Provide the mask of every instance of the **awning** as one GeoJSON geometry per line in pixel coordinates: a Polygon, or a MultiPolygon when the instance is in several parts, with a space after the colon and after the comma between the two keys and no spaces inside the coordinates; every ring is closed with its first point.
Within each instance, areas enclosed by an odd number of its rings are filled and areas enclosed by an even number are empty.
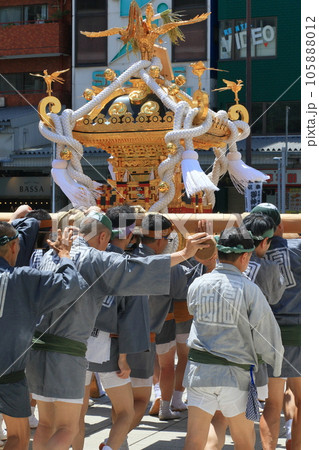
{"type": "Polygon", "coordinates": [[[0,126],[8,126],[12,128],[18,127],[27,124],[32,123],[39,120],[38,112],[36,107],[30,106],[15,106],[13,107],[6,107],[0,108],[0,126]]]}
{"type": "MultiPolygon", "coordinates": [[[[286,140],[285,136],[252,136],[251,141],[251,147],[253,151],[266,152],[281,152],[283,147],[286,148],[286,140]]],[[[288,135],[288,152],[301,152],[301,135],[288,135]]],[[[239,151],[246,151],[246,139],[237,143],[237,147],[239,151]]]]}

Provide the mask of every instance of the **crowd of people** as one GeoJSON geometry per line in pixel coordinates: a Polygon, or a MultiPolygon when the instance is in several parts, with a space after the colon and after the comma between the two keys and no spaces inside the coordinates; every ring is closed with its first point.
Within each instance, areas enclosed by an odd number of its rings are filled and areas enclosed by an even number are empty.
{"type": "Polygon", "coordinates": [[[184,449],[189,450],[215,450],[223,448],[228,426],[236,449],[249,450],[255,447],[254,421],[259,419],[261,401],[264,406],[260,419],[261,442],[265,450],[276,449],[280,426],[280,415],[283,408],[287,422],[287,448],[297,450],[301,447],[300,288],[301,253],[299,239],[285,239],[280,214],[275,206],[267,203],[259,205],[246,216],[240,226],[227,228],[218,237],[206,233],[205,224],[200,222],[197,233],[187,236],[183,250],[172,251],[176,238],[173,223],[162,214],[147,214],[137,228],[134,208],[127,205],[111,207],[105,214],[95,207],[58,213],[54,225],[48,212],[21,205],[8,222],[0,222],[0,325],[1,329],[0,388],[0,412],[4,420],[0,427],[5,450],[27,450],[29,445],[30,425],[36,427],[32,445],[35,450],[84,449],[85,421],[93,376],[101,383],[112,403],[112,425],[98,449],[115,450],[128,448],[127,434],[138,426],[147,410],[153,389],[156,397],[148,412],[162,420],[173,420],[181,417],[181,411],[188,410],[187,434],[184,449]],[[204,260],[198,258],[198,249],[210,249],[210,256],[204,260]],[[39,423],[32,425],[35,403],[38,409],[39,423]]]}

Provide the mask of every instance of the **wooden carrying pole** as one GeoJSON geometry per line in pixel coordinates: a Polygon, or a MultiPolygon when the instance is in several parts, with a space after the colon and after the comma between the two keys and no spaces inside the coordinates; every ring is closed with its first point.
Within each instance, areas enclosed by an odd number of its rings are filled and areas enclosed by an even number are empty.
{"type": "MultiPolygon", "coordinates": [[[[207,225],[207,231],[211,234],[218,234],[227,227],[240,225],[242,220],[248,213],[238,214],[218,214],[220,213],[212,214],[181,214],[169,213],[164,215],[169,218],[174,223],[176,230],[184,235],[186,232],[193,233],[197,231],[198,221],[205,220],[207,225]]],[[[301,214],[281,214],[281,217],[284,228],[284,234],[288,237],[298,237],[301,232],[301,214]]],[[[9,221],[12,213],[0,213],[0,221],[9,221]]],[[[51,214],[53,222],[56,214],[51,214]]],[[[138,214],[138,216],[141,220],[143,214],[138,214]]]]}

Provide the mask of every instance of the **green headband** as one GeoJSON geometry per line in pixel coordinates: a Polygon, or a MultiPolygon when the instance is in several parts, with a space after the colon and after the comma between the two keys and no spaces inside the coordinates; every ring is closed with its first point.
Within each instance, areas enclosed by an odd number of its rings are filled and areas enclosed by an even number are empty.
{"type": "Polygon", "coordinates": [[[219,244],[217,244],[217,248],[219,252],[226,253],[248,253],[253,252],[255,249],[255,247],[253,247],[249,249],[244,248],[242,244],[239,244],[235,247],[224,246],[219,244]]]}
{"type": "Polygon", "coordinates": [[[252,235],[252,238],[255,240],[257,240],[261,241],[266,238],[272,238],[274,234],[274,230],[272,227],[271,229],[267,230],[261,235],[258,236],[252,235]]]}
{"type": "Polygon", "coordinates": [[[9,237],[5,235],[1,237],[0,238],[0,246],[3,246],[9,242],[17,238],[18,238],[19,234],[17,231],[16,234],[14,235],[15,236],[9,237]]]}
{"type": "Polygon", "coordinates": [[[112,223],[110,219],[104,214],[96,211],[91,211],[87,216],[88,218],[92,218],[98,221],[104,225],[104,226],[110,230],[111,234],[111,239],[113,238],[112,233],[112,223]]]}
{"type": "Polygon", "coordinates": [[[223,253],[238,253],[236,254],[245,253],[249,253],[254,251],[255,249],[255,247],[250,248],[248,249],[244,248],[242,244],[238,244],[238,245],[234,247],[226,246],[219,244],[218,243],[220,236],[214,236],[215,239],[217,243],[217,250],[223,253]]]}

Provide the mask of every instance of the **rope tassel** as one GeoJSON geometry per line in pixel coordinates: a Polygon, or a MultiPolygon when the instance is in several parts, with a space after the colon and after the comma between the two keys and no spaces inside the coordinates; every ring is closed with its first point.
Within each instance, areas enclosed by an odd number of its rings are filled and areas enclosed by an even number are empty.
{"type": "Polygon", "coordinates": [[[228,164],[228,172],[233,183],[235,187],[239,193],[244,194],[245,189],[248,187],[249,182],[263,182],[270,178],[269,176],[247,165],[243,162],[241,158],[241,154],[237,151],[232,151],[227,154],[228,164]]]}
{"type": "Polygon", "coordinates": [[[185,150],[182,155],[182,160],[181,164],[183,179],[184,186],[188,197],[202,191],[217,191],[219,190],[210,180],[208,176],[204,173],[199,164],[198,159],[198,155],[195,151],[191,150],[185,150]]]}
{"type": "Polygon", "coordinates": [[[67,171],[67,161],[61,160],[53,160],[51,172],[53,180],[57,184],[72,203],[74,207],[79,207],[85,205],[94,205],[95,201],[90,192],[87,188],[73,180],[70,176],[67,171]]]}

